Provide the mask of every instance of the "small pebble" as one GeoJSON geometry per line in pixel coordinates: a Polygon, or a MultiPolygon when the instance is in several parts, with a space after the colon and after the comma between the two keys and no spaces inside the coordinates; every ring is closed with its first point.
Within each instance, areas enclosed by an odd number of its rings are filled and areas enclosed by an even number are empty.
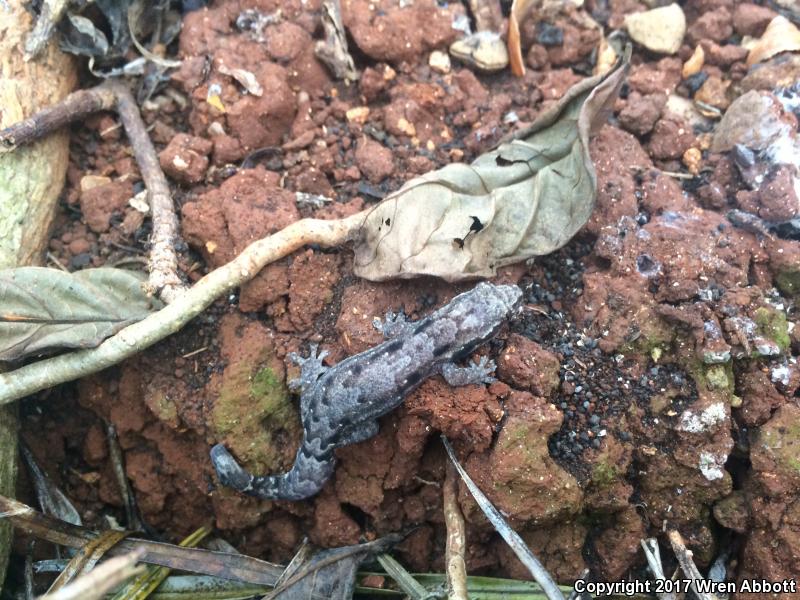
{"type": "Polygon", "coordinates": [[[670,55],[677,53],[681,46],[686,32],[686,19],[682,9],[676,2],[667,6],[657,8],[647,11],[629,14],[625,18],[625,27],[633,40],[653,52],[670,55]]]}
{"type": "Polygon", "coordinates": [[[448,54],[437,50],[432,52],[430,55],[428,63],[432,70],[438,73],[444,74],[450,72],[451,68],[451,62],[448,54]]]}

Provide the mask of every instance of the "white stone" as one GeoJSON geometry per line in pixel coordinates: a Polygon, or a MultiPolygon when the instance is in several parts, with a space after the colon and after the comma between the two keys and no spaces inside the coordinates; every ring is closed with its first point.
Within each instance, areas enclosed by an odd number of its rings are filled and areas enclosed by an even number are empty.
{"type": "Polygon", "coordinates": [[[438,50],[431,52],[428,63],[431,69],[436,72],[444,74],[450,72],[451,68],[451,63],[449,55],[446,53],[438,50]]]}
{"type": "Polygon", "coordinates": [[[625,19],[625,26],[631,38],[646,48],[654,52],[664,54],[674,54],[680,49],[686,30],[686,19],[682,9],[676,2],[667,6],[653,9],[643,12],[628,14],[625,19]]]}

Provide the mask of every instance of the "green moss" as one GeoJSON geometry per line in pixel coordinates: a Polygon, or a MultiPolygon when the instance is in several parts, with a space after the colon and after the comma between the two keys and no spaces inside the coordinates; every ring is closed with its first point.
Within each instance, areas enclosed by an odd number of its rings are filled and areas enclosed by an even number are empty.
{"type": "Polygon", "coordinates": [[[684,367],[686,371],[694,380],[698,390],[715,390],[723,395],[727,397],[727,402],[731,403],[735,382],[733,368],[733,360],[723,364],[707,365],[700,359],[695,358],[693,359],[685,360],[681,363],[684,367]]]}
{"type": "Polygon", "coordinates": [[[601,488],[609,486],[619,478],[619,473],[617,468],[613,465],[604,462],[600,462],[594,466],[592,473],[592,481],[594,485],[601,488]]]}
{"type": "Polygon", "coordinates": [[[776,275],[775,282],[779,290],[790,296],[795,296],[800,295],[800,271],[784,271],[776,275]]]}
{"type": "Polygon", "coordinates": [[[258,368],[248,362],[229,365],[226,369],[223,383],[213,408],[211,419],[216,437],[231,447],[237,455],[243,458],[251,469],[273,470],[281,466],[282,461],[291,450],[295,440],[300,440],[301,427],[297,413],[282,380],[268,367],[258,368]]]}
{"type": "Polygon", "coordinates": [[[706,383],[709,389],[723,390],[730,389],[731,385],[728,374],[725,367],[722,365],[713,365],[705,369],[705,375],[706,383]]]}
{"type": "Polygon", "coordinates": [[[251,388],[251,392],[254,396],[271,397],[275,395],[285,396],[285,390],[282,382],[278,379],[270,368],[266,367],[256,373],[252,379],[251,388]]]}
{"type": "Polygon", "coordinates": [[[165,395],[160,395],[153,401],[147,403],[150,408],[161,422],[170,424],[179,422],[177,406],[172,400],[165,395]]]}
{"type": "Polygon", "coordinates": [[[765,337],[775,342],[784,353],[789,348],[791,340],[788,331],[788,325],[786,316],[783,312],[766,307],[761,307],[756,310],[755,319],[760,334],[765,337]]]}

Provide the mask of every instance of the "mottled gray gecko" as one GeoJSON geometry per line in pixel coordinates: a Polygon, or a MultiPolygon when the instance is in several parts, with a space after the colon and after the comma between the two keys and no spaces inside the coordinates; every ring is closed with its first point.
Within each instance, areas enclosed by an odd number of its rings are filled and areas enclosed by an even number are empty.
{"type": "Polygon", "coordinates": [[[242,468],[223,445],[217,444],[211,449],[211,458],[220,483],[244,493],[262,498],[296,500],[306,498],[318,492],[333,472],[335,464],[333,449],[367,440],[378,433],[378,418],[400,405],[407,394],[429,376],[440,373],[450,385],[457,386],[495,381],[490,375],[495,364],[485,358],[466,367],[457,367],[454,362],[465,359],[480,345],[493,337],[520,301],[522,293],[518,286],[480,283],[471,290],[457,296],[448,304],[417,322],[408,322],[402,314],[388,313],[385,323],[375,322],[389,340],[362,353],[352,356],[329,368],[321,363],[327,352],[316,353],[317,347],[312,345],[310,357],[303,359],[293,352],[289,357],[301,366],[300,378],[289,382],[290,389],[301,389],[300,411],[304,435],[293,466],[286,474],[275,476],[254,476],[242,468]]]}

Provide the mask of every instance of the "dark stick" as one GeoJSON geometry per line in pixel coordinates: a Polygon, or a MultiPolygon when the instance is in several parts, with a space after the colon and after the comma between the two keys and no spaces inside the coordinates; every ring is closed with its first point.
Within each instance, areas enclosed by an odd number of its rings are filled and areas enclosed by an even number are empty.
{"type": "Polygon", "coordinates": [[[30,143],[70,123],[84,118],[96,112],[113,109],[116,102],[114,92],[106,87],[100,86],[92,89],[78,91],[69,95],[62,101],[54,105],[43,109],[27,119],[14,124],[0,131],[0,153],[9,152],[18,146],[30,143]]]}
{"type": "MultiPolygon", "coordinates": [[[[262,585],[273,586],[284,569],[280,566],[243,555],[192,548],[179,547],[169,544],[129,537],[118,542],[107,551],[107,556],[117,556],[139,550],[145,551],[141,562],[262,585]]],[[[98,532],[47,516],[13,499],[0,496],[0,515],[9,519],[16,531],[65,546],[79,548],[98,537],[98,532]]]]}

